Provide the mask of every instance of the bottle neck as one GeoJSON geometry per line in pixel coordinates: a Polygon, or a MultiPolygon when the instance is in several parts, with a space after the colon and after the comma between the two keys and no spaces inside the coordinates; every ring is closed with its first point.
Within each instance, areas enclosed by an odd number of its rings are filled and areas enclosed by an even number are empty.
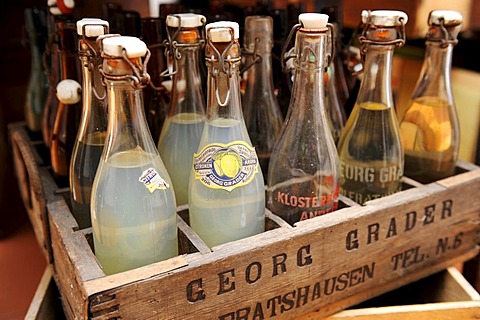
{"type": "MultiPolygon", "coordinates": [[[[223,119],[243,120],[239,80],[239,70],[240,60],[238,54],[239,48],[238,41],[229,49],[231,54],[225,54],[224,56],[229,57],[228,62],[222,63],[218,60],[218,56],[212,55],[213,59],[208,62],[208,73],[207,121],[211,122],[216,120],[223,119]]],[[[229,43],[216,43],[215,46],[220,53],[224,52],[229,43]]],[[[206,57],[210,56],[208,50],[206,57]]]]}
{"type": "Polygon", "coordinates": [[[389,108],[394,106],[391,84],[392,61],[395,45],[368,45],[365,59],[363,77],[356,102],[357,104],[370,103],[378,103],[386,106],[389,108]]]}
{"type": "Polygon", "coordinates": [[[88,40],[79,40],[79,56],[82,66],[82,115],[80,125],[78,131],[78,139],[82,141],[85,135],[95,132],[105,131],[107,127],[107,120],[105,107],[103,101],[99,100],[97,96],[94,95],[93,90],[102,95],[105,91],[101,82],[101,75],[98,66],[102,59],[96,54],[100,51],[94,39],[90,39],[88,40]],[[91,47],[95,51],[93,53],[91,47]]]}
{"type": "Polygon", "coordinates": [[[418,81],[412,97],[414,99],[425,96],[434,97],[439,97],[445,100],[450,104],[453,104],[453,96],[450,77],[453,48],[452,43],[443,48],[439,42],[426,41],[426,50],[424,60],[418,81]]]}
{"type": "MultiPolygon", "coordinates": [[[[105,79],[107,90],[108,112],[108,124],[107,135],[103,157],[106,161],[109,156],[119,152],[128,151],[133,149],[153,154],[157,153],[153,140],[147,126],[144,112],[142,90],[132,86],[132,81],[128,79],[120,80],[109,78],[105,75],[105,79]]],[[[108,71],[113,71],[109,75],[126,76],[125,71],[131,68],[124,60],[116,59],[112,61],[104,60],[104,75],[108,65],[115,66],[108,71]]],[[[131,61],[136,65],[141,61],[131,61]]]]}
{"type": "Polygon", "coordinates": [[[204,114],[205,112],[204,101],[202,89],[202,82],[199,67],[199,46],[192,46],[190,47],[179,48],[180,57],[177,61],[177,71],[173,77],[172,95],[169,116],[172,116],[179,113],[195,113],[204,114]]]}
{"type": "MultiPolygon", "coordinates": [[[[247,85],[246,92],[259,92],[273,94],[273,80],[271,54],[270,52],[260,53],[261,57],[261,61],[253,64],[249,70],[248,68],[247,85]]],[[[255,58],[253,55],[248,55],[245,61],[246,65],[252,63],[255,58]]]]}
{"type": "Polygon", "coordinates": [[[297,32],[295,50],[296,54],[294,80],[290,105],[287,118],[294,117],[299,121],[302,119],[313,121],[320,119],[326,126],[325,107],[324,101],[325,93],[324,83],[325,59],[325,55],[327,36],[326,32],[318,33],[302,32],[297,32]]]}

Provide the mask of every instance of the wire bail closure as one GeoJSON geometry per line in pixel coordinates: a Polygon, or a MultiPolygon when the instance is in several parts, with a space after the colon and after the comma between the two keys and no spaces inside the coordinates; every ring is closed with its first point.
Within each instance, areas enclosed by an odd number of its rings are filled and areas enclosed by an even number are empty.
{"type": "MultiPolygon", "coordinates": [[[[282,49],[281,58],[282,73],[287,73],[293,70],[295,68],[287,64],[289,60],[298,58],[297,54],[294,52],[295,46],[294,46],[287,51],[287,49],[291,42],[293,37],[296,33],[296,32],[302,28],[302,24],[295,24],[290,31],[288,36],[282,49]]],[[[326,61],[325,68],[328,68],[332,61],[335,53],[334,32],[333,26],[331,23],[327,23],[327,28],[330,35],[331,42],[330,52],[326,54],[326,61]]],[[[317,59],[314,53],[312,51],[312,55],[317,59]]]]}
{"type": "MultiPolygon", "coordinates": [[[[102,40],[106,38],[121,36],[118,34],[110,34],[106,35],[97,37],[97,42],[99,42],[101,50],[101,56],[104,60],[106,58],[123,60],[130,66],[133,72],[133,75],[129,74],[125,75],[113,75],[105,73],[101,65],[98,69],[105,79],[113,80],[118,81],[127,80],[131,80],[133,88],[138,89],[142,89],[146,87],[150,82],[150,76],[147,72],[147,65],[151,55],[150,51],[147,47],[146,51],[146,55],[141,65],[137,65],[131,62],[127,55],[125,48],[122,49],[122,57],[114,57],[108,56],[104,54],[103,49],[102,40]]],[[[101,82],[105,85],[104,81],[101,82]]]]}
{"type": "Polygon", "coordinates": [[[262,55],[258,52],[258,44],[260,40],[257,36],[254,40],[254,46],[253,50],[243,49],[242,52],[242,56],[253,56],[252,60],[248,64],[244,65],[240,73],[242,73],[246,71],[252,67],[254,65],[258,63],[261,63],[263,59],[262,55]]]}
{"type": "MultiPolygon", "coordinates": [[[[178,62],[176,62],[182,58],[180,48],[193,47],[198,47],[202,48],[205,44],[205,31],[206,19],[202,17],[201,20],[202,24],[200,34],[200,38],[198,42],[194,43],[180,43],[175,40],[182,27],[182,20],[181,15],[175,14],[171,15],[178,19],[178,26],[180,27],[175,27],[175,31],[172,36],[169,27],[166,28],[167,34],[168,39],[163,41],[163,46],[165,46],[165,50],[164,54],[167,58],[171,56],[173,57],[173,67],[171,72],[168,67],[159,75],[162,77],[171,77],[178,72],[178,62]]],[[[155,90],[159,90],[160,88],[152,86],[155,90]]]]}
{"type": "MultiPolygon", "coordinates": [[[[447,48],[450,44],[454,46],[458,44],[458,39],[449,31],[445,25],[445,20],[444,18],[440,18],[440,24],[438,25],[434,25],[439,27],[443,34],[443,39],[429,39],[427,36],[427,41],[437,42],[441,42],[440,47],[443,48],[447,48]]],[[[430,12],[429,19],[430,21],[430,17],[432,12],[430,12]]]]}
{"type": "MultiPolygon", "coordinates": [[[[371,25],[371,20],[372,18],[370,9],[368,12],[368,17],[366,22],[364,23],[363,28],[361,34],[357,37],[361,45],[360,50],[361,63],[362,67],[361,69],[352,73],[354,75],[358,75],[364,71],[363,65],[364,65],[366,53],[369,45],[373,44],[378,45],[394,45],[398,47],[401,47],[406,43],[405,25],[403,17],[399,17],[398,20],[400,24],[399,28],[395,27],[397,30],[397,39],[386,41],[377,41],[368,39],[366,35],[370,25],[371,25]]],[[[362,26],[360,24],[359,28],[362,26]]]]}
{"type": "MultiPolygon", "coordinates": [[[[95,72],[93,72],[95,68],[94,59],[100,58],[100,52],[97,52],[96,48],[93,46],[91,41],[89,41],[86,35],[86,27],[91,26],[97,26],[101,25],[104,30],[103,35],[109,34],[109,28],[107,24],[91,23],[89,24],[84,24],[82,27],[82,31],[81,40],[78,45],[78,53],[79,57],[85,57],[89,58],[88,64],[86,65],[89,71],[91,72],[92,82],[95,83],[95,77],[94,79],[95,72]],[[82,50],[82,43],[89,49],[86,50],[82,50]]],[[[107,95],[105,90],[102,95],[101,97],[96,89],[96,88],[93,84],[92,91],[96,98],[101,101],[105,99],[107,95]]],[[[104,87],[103,80],[101,82],[104,87]]]]}
{"type": "Polygon", "coordinates": [[[215,94],[217,102],[219,106],[223,107],[227,105],[230,99],[230,86],[229,81],[226,82],[227,88],[227,94],[224,101],[222,103],[218,90],[219,86],[218,83],[219,79],[218,78],[219,73],[222,72],[226,74],[230,78],[234,74],[233,69],[242,61],[240,56],[233,58],[228,54],[229,51],[236,42],[234,35],[234,29],[230,27],[214,27],[217,28],[228,28],[230,33],[230,42],[221,54],[213,43],[209,37],[206,37],[207,41],[207,45],[213,50],[214,54],[210,57],[205,58],[208,64],[212,65],[212,76],[215,80],[216,84],[216,89],[215,94]],[[216,61],[221,67],[221,71],[213,65],[216,61]]]}

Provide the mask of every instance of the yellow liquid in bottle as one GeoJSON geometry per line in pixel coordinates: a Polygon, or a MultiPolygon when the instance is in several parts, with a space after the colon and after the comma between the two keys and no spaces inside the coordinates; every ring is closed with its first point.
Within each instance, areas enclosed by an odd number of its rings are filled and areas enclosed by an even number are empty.
{"type": "Polygon", "coordinates": [[[451,111],[453,107],[445,100],[435,97],[423,97],[413,101],[407,110],[400,124],[400,132],[405,152],[405,175],[423,183],[428,183],[451,175],[454,173],[457,151],[456,147],[458,136],[455,136],[455,132],[452,125],[452,116],[451,111]]]}
{"type": "MultiPolygon", "coordinates": [[[[190,224],[206,244],[211,247],[220,244],[254,235],[264,231],[265,198],[263,178],[260,168],[252,180],[247,184],[229,191],[222,189],[215,189],[205,186],[192,174],[190,178],[190,198],[189,202],[190,214],[190,224]]],[[[233,141],[240,140],[247,135],[245,126],[242,121],[227,119],[221,119],[206,123],[199,150],[211,143],[221,143],[226,144],[233,141]]]]}
{"type": "Polygon", "coordinates": [[[403,165],[401,145],[396,126],[396,120],[393,109],[378,103],[366,103],[356,106],[346,125],[344,134],[339,144],[339,151],[341,175],[340,181],[342,194],[361,204],[367,201],[395,193],[401,190],[401,178],[403,174],[403,165]]]}
{"type": "Polygon", "coordinates": [[[178,254],[177,243],[176,212],[174,193],[171,186],[164,190],[155,190],[151,193],[139,179],[144,171],[153,167],[161,177],[165,179],[165,169],[158,155],[150,155],[140,150],[132,150],[118,153],[112,156],[105,162],[101,162],[92,192],[96,196],[92,197],[92,224],[94,239],[95,253],[106,275],[128,270],[170,258],[178,254]]]}
{"type": "Polygon", "coordinates": [[[168,171],[174,187],[177,205],[183,205],[188,203],[188,189],[189,179],[192,168],[193,155],[197,151],[201,136],[203,131],[205,116],[195,113],[181,113],[171,117],[167,117],[160,137],[158,146],[160,155],[168,171]]]}

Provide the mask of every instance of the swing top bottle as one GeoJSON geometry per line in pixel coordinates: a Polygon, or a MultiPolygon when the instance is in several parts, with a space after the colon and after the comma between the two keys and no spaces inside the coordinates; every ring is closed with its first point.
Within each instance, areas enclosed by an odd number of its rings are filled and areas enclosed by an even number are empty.
{"type": "Polygon", "coordinates": [[[428,20],[429,28],[426,39],[426,50],[423,65],[413,94],[411,103],[405,112],[400,123],[400,130],[405,153],[405,175],[423,183],[429,183],[454,174],[460,141],[459,124],[452,91],[450,76],[453,47],[457,42],[457,36],[461,29],[463,18],[459,12],[448,10],[435,10],[430,13],[428,20]]]}

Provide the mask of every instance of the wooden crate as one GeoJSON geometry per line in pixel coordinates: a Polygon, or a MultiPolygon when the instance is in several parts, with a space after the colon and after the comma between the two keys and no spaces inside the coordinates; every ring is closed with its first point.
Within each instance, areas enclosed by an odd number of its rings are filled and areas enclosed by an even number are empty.
{"type": "MultiPolygon", "coordinates": [[[[465,320],[472,319],[478,319],[480,314],[480,296],[465,279],[456,268],[451,267],[447,269],[416,282],[387,293],[348,310],[342,311],[327,318],[327,320],[346,320],[350,319],[363,320],[400,320],[461,319],[465,320]]],[[[58,319],[63,318],[59,305],[61,299],[53,277],[52,266],[48,266],[40,282],[25,319],[33,320],[58,319]]],[[[296,320],[309,319],[314,319],[315,314],[300,317],[296,320]]]]}
{"type": "Polygon", "coordinates": [[[459,162],[459,174],[425,186],[405,177],[405,190],[390,196],[372,201],[363,207],[343,198],[342,208],[334,213],[301,222],[292,227],[267,210],[267,231],[259,235],[210,248],[188,227],[188,210],[179,208],[179,244],[181,256],[115,275],[106,276],[97,262],[90,246],[91,229],[80,230],[69,210],[68,203],[59,191],[41,179],[46,199],[48,228],[54,277],[61,293],[66,314],[69,319],[186,319],[203,318],[224,320],[237,319],[290,319],[302,316],[306,319],[321,318],[437,272],[456,263],[474,258],[479,253],[480,215],[480,168],[470,164],[459,162]]]}

